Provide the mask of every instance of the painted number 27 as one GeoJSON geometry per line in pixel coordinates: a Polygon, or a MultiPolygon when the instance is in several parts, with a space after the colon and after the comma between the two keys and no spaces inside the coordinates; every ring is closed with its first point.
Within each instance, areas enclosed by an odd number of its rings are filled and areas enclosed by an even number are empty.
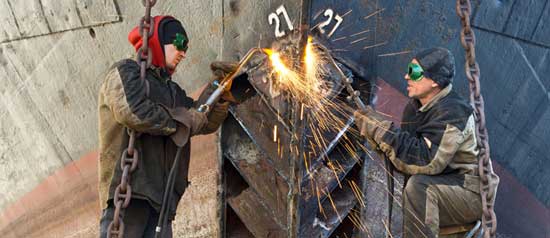
{"type": "Polygon", "coordinates": [[[269,14],[268,19],[270,25],[274,24],[275,22],[275,34],[276,38],[284,36],[286,34],[284,30],[282,31],[281,32],[280,26],[280,22],[279,15],[283,15],[289,30],[292,31],[294,28],[284,5],[282,5],[277,8],[276,12],[269,14]]]}
{"type": "Polygon", "coordinates": [[[324,34],[326,32],[324,28],[330,24],[334,16],[334,18],[336,22],[335,26],[332,29],[328,34],[328,37],[331,37],[336,30],[342,22],[343,20],[343,18],[339,15],[337,13],[335,17],[334,15],[334,11],[331,9],[326,9],[324,13],[324,16],[328,17],[328,19],[320,24],[319,27],[319,31],[324,34]]]}

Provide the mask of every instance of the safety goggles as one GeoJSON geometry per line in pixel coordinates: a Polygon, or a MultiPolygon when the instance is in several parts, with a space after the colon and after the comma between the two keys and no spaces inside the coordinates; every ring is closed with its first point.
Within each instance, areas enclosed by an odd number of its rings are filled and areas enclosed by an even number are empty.
{"type": "Polygon", "coordinates": [[[172,42],[175,47],[178,51],[182,51],[186,52],[188,49],[188,41],[187,37],[180,33],[176,33],[176,37],[172,42]]]}
{"type": "Polygon", "coordinates": [[[415,81],[420,81],[423,77],[424,79],[424,71],[420,65],[418,64],[413,63],[409,63],[408,66],[408,75],[410,79],[411,80],[417,82],[415,81]]]}

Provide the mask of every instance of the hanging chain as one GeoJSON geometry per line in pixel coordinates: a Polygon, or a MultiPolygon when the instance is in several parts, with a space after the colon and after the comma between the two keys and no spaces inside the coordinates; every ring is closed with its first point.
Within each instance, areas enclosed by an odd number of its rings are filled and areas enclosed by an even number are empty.
{"type": "Polygon", "coordinates": [[[490,187],[489,178],[493,170],[490,159],[490,148],[488,142],[488,135],[485,121],[484,102],[481,92],[479,79],[480,75],[480,71],[479,66],[476,60],[475,49],[476,39],[470,24],[471,4],[470,0],[457,0],[456,9],[457,13],[461,20],[462,27],[460,40],[466,52],[466,61],[465,68],[466,76],[469,82],[470,94],[470,100],[474,107],[474,112],[476,123],[476,136],[478,148],[480,149],[479,171],[480,179],[480,189],[483,212],[482,217],[482,222],[484,234],[484,238],[495,237],[496,233],[497,221],[492,202],[488,200],[488,194],[490,190],[495,189],[490,187]]]}
{"type": "MultiPolygon", "coordinates": [[[[120,164],[122,172],[121,183],[116,187],[113,201],[115,208],[114,214],[112,222],[108,225],[107,236],[109,238],[120,238],[124,237],[124,228],[125,228],[123,220],[124,214],[124,209],[127,208],[131,200],[132,194],[132,188],[130,184],[131,175],[137,168],[139,157],[139,152],[135,147],[136,138],[137,136],[135,131],[128,129],[129,139],[128,146],[122,153],[120,164]]],[[[143,85],[147,85],[145,82],[146,71],[148,67],[150,67],[152,60],[152,52],[148,45],[148,40],[152,35],[154,31],[153,19],[150,15],[152,7],[156,4],[156,0],[142,0],[142,3],[145,7],[145,16],[140,19],[139,30],[140,36],[142,37],[143,43],[137,54],[137,61],[140,65],[140,79],[143,85]]]]}

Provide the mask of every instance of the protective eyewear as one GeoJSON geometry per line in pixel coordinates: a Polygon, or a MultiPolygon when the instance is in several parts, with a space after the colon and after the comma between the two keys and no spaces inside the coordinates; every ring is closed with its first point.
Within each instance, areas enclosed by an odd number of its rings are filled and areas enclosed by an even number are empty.
{"type": "Polygon", "coordinates": [[[410,80],[415,81],[420,81],[424,76],[424,71],[420,65],[418,64],[413,63],[409,63],[408,66],[408,73],[410,80]]]}
{"type": "Polygon", "coordinates": [[[187,37],[180,33],[176,33],[176,37],[173,41],[173,44],[178,51],[182,51],[186,52],[188,49],[188,41],[187,37]]]}

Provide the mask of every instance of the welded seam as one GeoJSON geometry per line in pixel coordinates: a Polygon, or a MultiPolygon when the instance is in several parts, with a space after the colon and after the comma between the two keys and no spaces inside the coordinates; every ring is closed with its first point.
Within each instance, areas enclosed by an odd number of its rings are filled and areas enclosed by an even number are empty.
{"type": "MultiPolygon", "coordinates": [[[[37,121],[45,123],[46,127],[42,128],[45,133],[43,133],[47,139],[52,138],[54,140],[52,143],[56,151],[63,153],[64,151],[65,158],[69,158],[70,161],[76,161],[72,157],[68,151],[66,146],[62,143],[58,135],[53,131],[52,126],[45,116],[36,103],[30,95],[27,88],[23,86],[27,80],[24,80],[21,74],[12,60],[10,56],[6,53],[6,58],[15,70],[19,80],[22,85],[22,90],[25,89],[26,93],[25,97],[27,97],[31,107],[30,111],[36,112],[39,117],[37,121]]],[[[63,161],[63,157],[59,156],[60,160],[62,164],[66,164],[66,161],[63,161]]],[[[30,73],[29,78],[31,77],[32,73],[31,75],[30,73]]]]}

